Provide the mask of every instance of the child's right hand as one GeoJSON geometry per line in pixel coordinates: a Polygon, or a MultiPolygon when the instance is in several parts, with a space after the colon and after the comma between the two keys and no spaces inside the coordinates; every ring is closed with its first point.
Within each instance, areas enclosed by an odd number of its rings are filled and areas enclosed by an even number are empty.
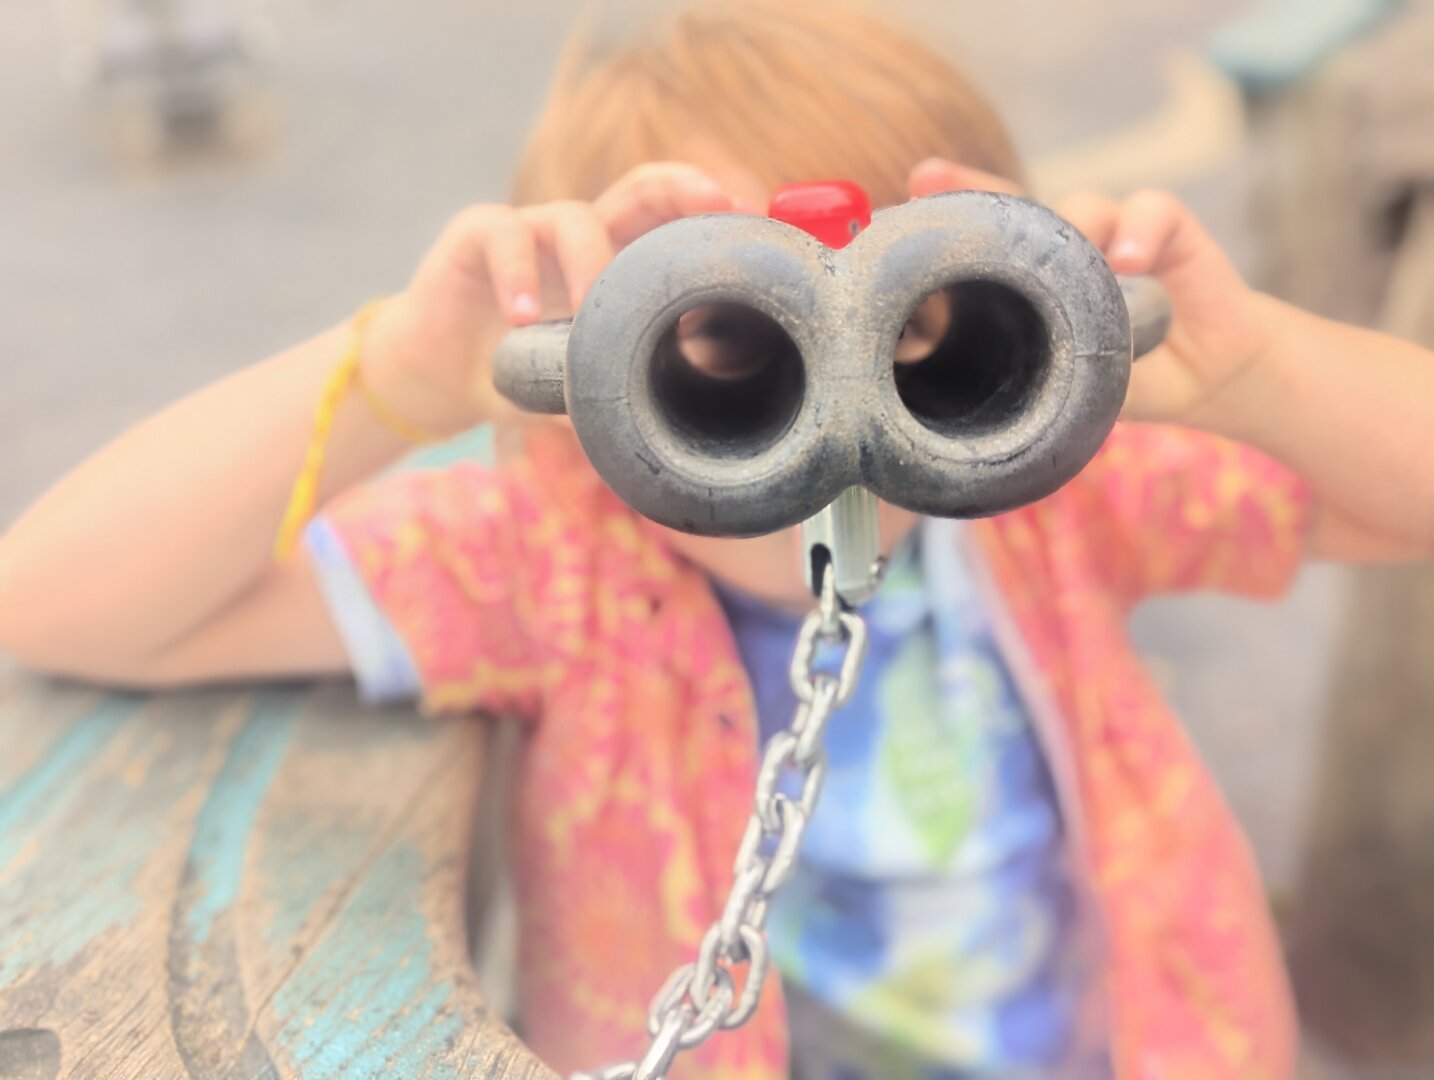
{"type": "Polygon", "coordinates": [[[615,253],[648,231],[676,218],[733,209],[732,200],[717,183],[696,167],[680,163],[650,163],[631,170],[593,202],[562,201],[524,207],[490,204],[471,207],[455,217],[423,260],[407,289],[383,305],[372,322],[362,363],[363,378],[404,420],[444,436],[492,420],[502,407],[492,389],[489,359],[500,337],[512,327],[572,314],[615,253]]]}
{"type": "MultiPolygon", "coordinates": [[[[155,686],[210,679],[340,672],[351,664],[308,559],[272,562],[275,537],[312,440],[315,408],[344,353],[351,329],[339,325],[191,396],[140,425],[84,463],[0,537],[0,650],[39,670],[130,685],[155,686]]],[[[438,435],[455,433],[493,417],[488,357],[509,327],[571,312],[617,250],[669,219],[732,208],[732,201],[711,179],[689,164],[652,164],[631,171],[591,203],[561,202],[529,207],[482,206],[458,214],[425,258],[409,286],[375,311],[363,341],[361,376],[367,387],[403,420],[438,435]]],[[[390,465],[406,445],[368,408],[340,409],[325,445],[320,502],[390,465]]]]}

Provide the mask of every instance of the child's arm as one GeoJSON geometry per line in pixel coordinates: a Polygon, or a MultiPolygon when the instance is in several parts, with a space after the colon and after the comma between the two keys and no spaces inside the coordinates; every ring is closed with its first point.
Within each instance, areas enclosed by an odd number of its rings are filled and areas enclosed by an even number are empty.
{"type": "Polygon", "coordinates": [[[1434,555],[1434,353],[1391,336],[1322,319],[1247,288],[1216,243],[1185,206],[1169,195],[1148,191],[1120,203],[1088,197],[1061,209],[1103,249],[1116,272],[1157,275],[1171,293],[1175,318],[1165,346],[1135,366],[1125,413],[1132,419],[1179,423],[1245,442],[1284,461],[1311,483],[1317,507],[1308,550],[1316,556],[1361,561],[1434,555]]]}
{"type": "MultiPolygon", "coordinates": [[[[1171,295],[1175,316],[1164,346],[1136,363],[1123,416],[1199,428],[1252,445],[1284,461],[1312,485],[1318,507],[1308,547],[1312,555],[1351,560],[1410,558],[1434,554],[1434,353],[1390,336],[1321,319],[1251,290],[1193,215],[1171,195],[1147,191],[1120,202],[1095,196],[1078,196],[1055,207],[1103,250],[1117,273],[1157,275],[1171,295]]],[[[963,188],[1011,190],[1007,182],[949,163],[927,162],[912,174],[913,195],[963,188]]]]}
{"type": "MultiPolygon", "coordinates": [[[[317,673],[344,669],[344,649],[324,613],[306,558],[275,566],[271,554],[275,533],[304,450],[321,386],[345,347],[342,327],[207,388],[158,414],[100,451],[44,496],[0,540],[0,648],[38,669],[126,684],[148,684],[251,673],[317,673]]],[[[404,450],[402,442],[358,408],[346,404],[337,418],[326,461],[324,494],[332,493],[380,468],[404,450]]]]}
{"type": "MultiPolygon", "coordinates": [[[[315,403],[346,347],[348,330],[342,326],[187,398],[115,441],[58,484],[0,538],[0,649],[41,670],[132,685],[158,685],[217,678],[345,671],[348,661],[307,559],[272,562],[275,535],[309,439],[315,403]]],[[[656,165],[635,170],[592,204],[562,203],[529,208],[481,207],[461,214],[428,255],[408,289],[377,311],[364,343],[362,377],[380,399],[409,422],[436,433],[453,433],[493,418],[485,357],[505,328],[574,306],[619,246],[670,218],[731,207],[715,184],[690,166],[656,165]]],[[[338,412],[325,457],[322,500],[383,468],[407,448],[352,394],[338,412]]]]}
{"type": "Polygon", "coordinates": [[[1245,370],[1211,392],[1182,422],[1249,443],[1288,463],[1312,484],[1318,507],[1309,541],[1312,555],[1358,561],[1434,557],[1434,352],[1388,335],[1323,319],[1258,293],[1253,304],[1262,344],[1245,370]]]}

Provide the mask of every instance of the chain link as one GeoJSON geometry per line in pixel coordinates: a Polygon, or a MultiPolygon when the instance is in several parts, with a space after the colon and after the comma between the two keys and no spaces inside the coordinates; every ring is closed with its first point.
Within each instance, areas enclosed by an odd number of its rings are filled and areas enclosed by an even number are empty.
{"type": "Polygon", "coordinates": [[[844,609],[835,587],[835,575],[828,569],[822,576],[819,606],[802,622],[790,666],[791,683],[799,703],[790,727],[770,740],[759,767],[753,810],[737,852],[733,885],[721,915],[704,936],[695,961],[676,968],[653,1000],[648,1012],[648,1031],[653,1040],[643,1058],[591,1072],[573,1074],[570,1080],[664,1080],[678,1053],[698,1046],[716,1031],[742,1026],[756,1011],[771,958],[764,931],[772,897],[794,874],[801,839],[815,809],[828,764],[822,738],[832,714],[852,697],[865,655],[868,631],[860,616],[844,609]],[[818,650],[823,644],[843,649],[836,674],[814,670],[818,650]],[[783,775],[791,772],[801,779],[800,793],[795,799],[777,789],[783,775]],[[735,972],[746,965],[746,976],[738,993],[735,972]]]}

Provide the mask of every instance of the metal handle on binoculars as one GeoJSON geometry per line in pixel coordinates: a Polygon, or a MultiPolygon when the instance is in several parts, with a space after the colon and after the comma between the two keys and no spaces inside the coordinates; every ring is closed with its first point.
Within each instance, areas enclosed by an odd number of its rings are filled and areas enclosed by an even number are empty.
{"type": "Polygon", "coordinates": [[[1172,313],[1169,295],[1156,278],[1119,276],[1118,280],[1126,306],[1130,325],[1133,359],[1138,360],[1162,344],[1172,322],[1172,313]]]}
{"type": "Polygon", "coordinates": [[[986,516],[1042,498],[1078,472],[1104,441],[1124,399],[1131,361],[1160,344],[1170,323],[1169,297],[1153,279],[1116,279],[1100,253],[1072,226],[1036,203],[997,194],[964,192],[921,199],[881,213],[848,247],[834,251],[785,223],[729,214],[679,220],[649,233],[620,253],[588,295],[573,322],[543,324],[509,333],[495,354],[494,381],[501,394],[530,412],[568,413],[590,460],[611,488],[638,512],[679,530],[710,535],[757,535],[807,520],[854,486],[917,513],[956,517],[986,516]],[[677,317],[698,307],[726,304],[753,311],[779,328],[761,379],[705,382],[683,363],[676,335],[677,317]],[[952,295],[956,321],[933,360],[894,371],[893,351],[908,319],[926,297],[942,289],[952,295]]]}
{"type": "Polygon", "coordinates": [[[524,411],[541,414],[560,415],[568,412],[564,392],[564,367],[572,325],[571,319],[557,322],[545,322],[513,330],[502,339],[495,354],[493,377],[495,387],[501,395],[524,411]]]}

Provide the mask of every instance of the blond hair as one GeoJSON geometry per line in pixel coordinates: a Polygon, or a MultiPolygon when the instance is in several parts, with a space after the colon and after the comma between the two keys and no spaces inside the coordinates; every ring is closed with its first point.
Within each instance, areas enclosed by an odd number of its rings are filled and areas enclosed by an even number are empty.
{"type": "Polygon", "coordinates": [[[711,141],[771,187],[798,180],[841,178],[861,183],[879,206],[905,201],[908,170],[923,159],[937,155],[1020,181],[1020,162],[995,110],[947,60],[913,37],[859,7],[829,0],[709,0],[688,5],[614,48],[600,49],[581,33],[567,46],[549,99],[521,157],[512,192],[515,203],[531,203],[570,198],[590,200],[633,167],[648,161],[680,159],[697,135],[711,141]]]}

